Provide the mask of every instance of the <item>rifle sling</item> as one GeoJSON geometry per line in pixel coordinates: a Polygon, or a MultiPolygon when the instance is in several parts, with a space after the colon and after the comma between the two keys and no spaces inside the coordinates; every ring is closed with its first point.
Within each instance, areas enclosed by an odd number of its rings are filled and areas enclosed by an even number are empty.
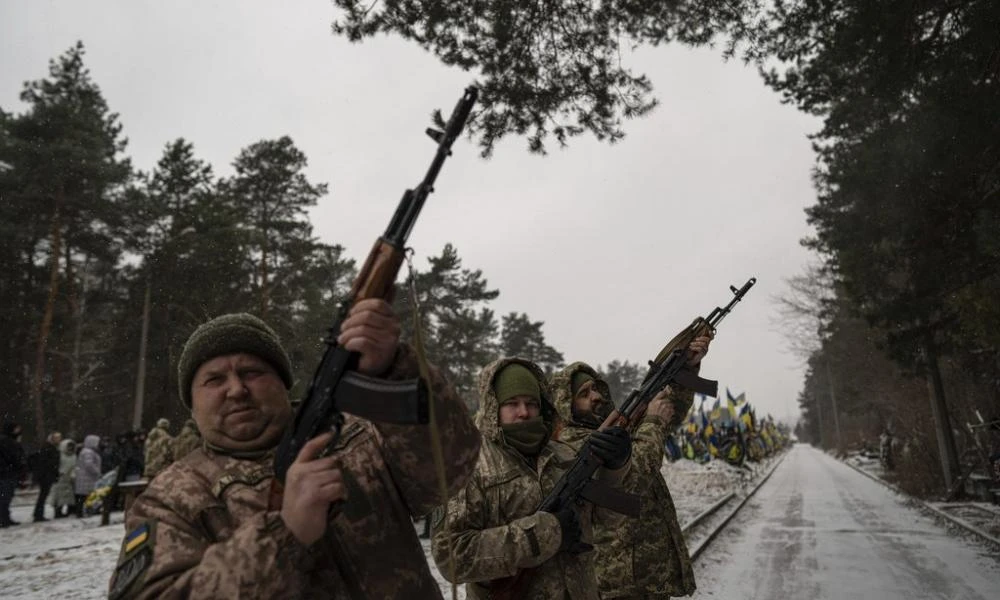
{"type": "Polygon", "coordinates": [[[705,379],[700,377],[694,372],[686,368],[677,372],[673,379],[674,382],[692,391],[712,397],[716,397],[718,393],[718,381],[705,379]]]}
{"type": "Polygon", "coordinates": [[[592,479],[580,490],[580,496],[595,505],[607,508],[619,513],[635,518],[639,516],[641,505],[641,500],[640,496],[613,488],[604,481],[592,479]]]}
{"type": "Polygon", "coordinates": [[[334,395],[336,409],[378,423],[407,425],[416,424],[427,424],[429,420],[428,399],[426,384],[421,378],[395,381],[374,378],[352,371],[345,374],[337,386],[334,395]]]}

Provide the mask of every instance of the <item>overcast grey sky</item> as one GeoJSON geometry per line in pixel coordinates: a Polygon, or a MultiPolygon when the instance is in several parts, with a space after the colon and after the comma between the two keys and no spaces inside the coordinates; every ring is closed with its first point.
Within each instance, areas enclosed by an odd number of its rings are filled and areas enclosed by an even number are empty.
{"type": "MultiPolygon", "coordinates": [[[[652,79],[661,105],[649,116],[626,124],[627,139],[613,147],[583,136],[544,157],[528,154],[524,138],[508,138],[489,160],[480,159],[476,145],[464,139],[456,145],[410,239],[422,266],[448,242],[455,244],[466,267],[478,268],[501,293],[494,305],[498,315],[517,310],[545,323],[546,339],[570,360],[604,364],[614,359],[646,362],[683,326],[731,297],[728,288],[756,275],[759,284],[721,327],[702,372],[779,418],[794,416],[804,369],[774,325],[774,295],[784,293],[784,279],[799,273],[811,255],[797,243],[810,232],[802,210],[816,199],[809,176],[815,159],[806,135],[819,128],[819,121],[780,103],[752,68],[722,60],[718,50],[669,46],[639,50],[625,60],[652,79]]],[[[86,63],[129,138],[128,151],[138,169],[151,170],[167,142],[184,136],[219,175],[231,175],[230,161],[249,143],[288,134],[309,159],[308,177],[329,184],[330,192],[311,213],[316,234],[324,241],[341,244],[359,261],[384,227],[404,189],[419,182],[432,156],[433,144],[422,133],[434,108],[448,112],[475,75],[444,66],[417,46],[392,37],[353,45],[329,31],[337,11],[328,0],[204,2],[0,0],[0,107],[12,113],[25,110],[18,97],[24,81],[46,77],[48,62],[80,39],[87,45],[86,63]]]]}

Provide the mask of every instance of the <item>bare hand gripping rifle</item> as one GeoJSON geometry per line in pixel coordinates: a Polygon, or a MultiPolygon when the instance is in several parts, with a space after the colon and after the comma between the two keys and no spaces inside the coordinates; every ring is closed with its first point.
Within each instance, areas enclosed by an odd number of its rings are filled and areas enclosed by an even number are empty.
{"type": "MultiPolygon", "coordinates": [[[[335,319],[325,338],[326,349],[313,377],[307,393],[276,451],[274,467],[277,481],[283,483],[289,467],[296,459],[303,445],[311,438],[332,429],[338,438],[344,421],[342,413],[350,413],[372,421],[399,424],[423,424],[428,422],[427,383],[420,378],[401,381],[388,381],[366,376],[356,372],[359,354],[347,350],[337,343],[342,323],[353,305],[360,300],[372,298],[391,299],[393,286],[404,258],[406,241],[445,160],[451,153],[451,147],[464,128],[479,91],[470,85],[457,103],[442,132],[429,128],[425,131],[437,144],[436,154],[424,178],[414,190],[406,190],[384,234],[378,238],[353,284],[348,296],[338,307],[335,319]]],[[[276,488],[272,493],[272,506],[281,499],[276,488]]]]}
{"type": "MultiPolygon", "coordinates": [[[[687,366],[687,348],[696,337],[714,335],[717,326],[757,281],[751,277],[741,289],[729,286],[735,297],[723,308],[717,307],[706,317],[698,317],[686,328],[673,338],[649,364],[649,370],[638,390],[631,391],[626,400],[606,418],[598,429],[603,430],[613,427],[620,427],[631,430],[643,416],[650,401],[669,384],[677,384],[697,392],[711,396],[717,396],[718,382],[701,378],[687,366]]],[[[582,445],[575,461],[563,474],[549,494],[544,498],[537,510],[555,513],[572,503],[586,500],[636,518],[641,509],[639,497],[610,487],[598,480],[593,479],[593,474],[603,465],[590,449],[588,440],[582,445]]],[[[514,600],[524,597],[535,568],[521,570],[513,576],[492,580],[489,584],[492,600],[514,600]]],[[[592,548],[586,544],[577,546],[582,550],[592,548]]]]}

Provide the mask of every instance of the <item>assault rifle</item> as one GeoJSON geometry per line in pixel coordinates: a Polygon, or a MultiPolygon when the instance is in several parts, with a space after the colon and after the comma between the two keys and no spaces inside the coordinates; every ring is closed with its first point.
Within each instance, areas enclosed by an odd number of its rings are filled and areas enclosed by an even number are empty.
{"type": "MultiPolygon", "coordinates": [[[[701,378],[687,366],[687,348],[696,337],[714,334],[718,325],[757,281],[751,277],[741,289],[729,286],[735,297],[723,308],[716,307],[706,318],[698,317],[688,327],[673,338],[649,364],[649,370],[639,388],[632,390],[626,399],[603,422],[597,430],[619,427],[630,429],[643,414],[650,401],[669,384],[678,384],[693,391],[715,397],[718,391],[718,382],[701,378]]],[[[582,445],[575,462],[562,476],[553,489],[542,502],[538,510],[549,512],[557,512],[563,507],[581,498],[601,503],[600,498],[588,498],[588,488],[592,486],[592,476],[601,465],[600,460],[589,450],[589,440],[582,445]]],[[[638,498],[631,495],[625,507],[628,515],[637,516],[639,511],[638,498]]]]}
{"type": "MultiPolygon", "coordinates": [[[[405,256],[406,241],[445,160],[451,153],[451,146],[463,130],[479,91],[470,85],[457,103],[442,132],[429,128],[425,131],[437,144],[436,154],[424,178],[416,188],[406,190],[384,234],[376,240],[346,299],[340,303],[334,320],[324,340],[326,349],[292,425],[288,428],[276,452],[274,465],[277,481],[283,483],[288,470],[306,441],[328,430],[333,430],[336,442],[344,421],[342,413],[350,413],[372,421],[400,424],[422,424],[428,422],[427,383],[420,378],[401,381],[387,381],[362,375],[356,371],[359,354],[345,349],[336,342],[342,323],[353,305],[360,300],[372,298],[391,299],[394,283],[405,256]]],[[[272,506],[280,499],[277,488],[272,491],[272,506]]]]}
{"type": "MultiPolygon", "coordinates": [[[[697,392],[716,397],[718,390],[718,382],[701,378],[687,366],[687,348],[696,337],[714,334],[718,325],[757,281],[751,277],[741,289],[729,286],[735,297],[723,308],[716,307],[707,317],[698,317],[686,328],[673,338],[649,364],[649,370],[639,388],[632,390],[624,402],[605,419],[598,429],[603,430],[613,427],[633,428],[645,413],[646,408],[655,396],[669,384],[677,384],[697,392]]],[[[588,501],[637,518],[641,509],[639,497],[609,487],[594,479],[593,474],[603,465],[590,449],[588,440],[582,445],[575,461],[563,474],[552,490],[543,500],[537,510],[554,513],[573,503],[588,501]]],[[[534,569],[525,569],[512,576],[490,581],[491,596],[494,600],[523,598],[534,569]]],[[[588,544],[578,543],[574,553],[587,551],[592,548],[588,544]]]]}

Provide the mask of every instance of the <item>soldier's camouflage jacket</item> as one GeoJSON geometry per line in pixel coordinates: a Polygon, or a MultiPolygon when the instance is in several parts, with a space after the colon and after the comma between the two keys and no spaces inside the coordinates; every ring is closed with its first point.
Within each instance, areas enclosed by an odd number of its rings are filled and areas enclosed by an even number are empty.
{"type": "MultiPolygon", "coordinates": [[[[602,598],[687,596],[696,589],[692,565],[669,490],[660,471],[664,456],[664,444],[667,431],[681,423],[693,401],[693,392],[674,389],[672,397],[676,407],[672,423],[667,424],[659,417],[645,416],[633,434],[632,465],[624,481],[625,489],[641,496],[642,509],[639,518],[626,518],[623,526],[607,528],[597,524],[594,530],[596,551],[595,561],[602,598]]],[[[576,361],[552,376],[551,387],[555,405],[564,424],[558,438],[578,449],[594,429],[573,421],[571,378],[576,371],[583,371],[594,377],[598,390],[606,400],[611,401],[609,387],[590,366],[576,361]]]]}
{"type": "Polygon", "coordinates": [[[152,479],[169,466],[174,461],[173,448],[174,439],[165,428],[158,425],[150,430],[145,442],[144,476],[148,479],[152,479]]]}
{"type": "MultiPolygon", "coordinates": [[[[332,518],[326,536],[308,548],[296,540],[276,511],[267,510],[273,475],[272,450],[257,458],[228,456],[202,446],[164,471],[136,501],[126,517],[127,534],[110,588],[110,598],[388,598],[441,599],[440,588],[432,575],[411,519],[446,501],[440,497],[427,425],[379,425],[345,414],[346,422],[332,453],[341,459],[348,498],[332,518]]],[[[481,439],[462,401],[436,370],[432,370],[435,410],[443,446],[449,495],[462,487],[474,467],[481,439]]],[[[402,346],[387,379],[413,378],[419,372],[411,350],[402,346]]]]}
{"type": "MultiPolygon", "coordinates": [[[[489,581],[515,575],[521,570],[533,568],[527,587],[519,597],[525,599],[598,599],[592,552],[575,555],[557,552],[561,542],[561,530],[555,515],[535,511],[546,493],[552,489],[560,476],[573,462],[576,453],[566,444],[551,440],[542,451],[535,468],[519,453],[504,442],[498,418],[499,405],[491,382],[497,372],[512,361],[523,364],[536,374],[543,396],[543,415],[548,421],[555,417],[543,372],[531,363],[517,359],[501,359],[484,368],[479,379],[481,405],[475,421],[483,436],[483,446],[474,472],[464,489],[450,500],[445,510],[436,509],[433,519],[432,554],[444,578],[466,585],[467,598],[490,599],[489,581]]],[[[623,519],[620,514],[586,505],[579,513],[585,542],[591,540],[591,522],[600,522],[611,528],[623,519]]],[[[618,486],[626,469],[615,472],[599,471],[599,476],[618,486]]]]}
{"type": "Polygon", "coordinates": [[[189,418],[185,422],[181,430],[174,439],[173,448],[174,460],[180,460],[196,449],[202,446],[203,442],[200,433],[194,420],[189,418]]]}

